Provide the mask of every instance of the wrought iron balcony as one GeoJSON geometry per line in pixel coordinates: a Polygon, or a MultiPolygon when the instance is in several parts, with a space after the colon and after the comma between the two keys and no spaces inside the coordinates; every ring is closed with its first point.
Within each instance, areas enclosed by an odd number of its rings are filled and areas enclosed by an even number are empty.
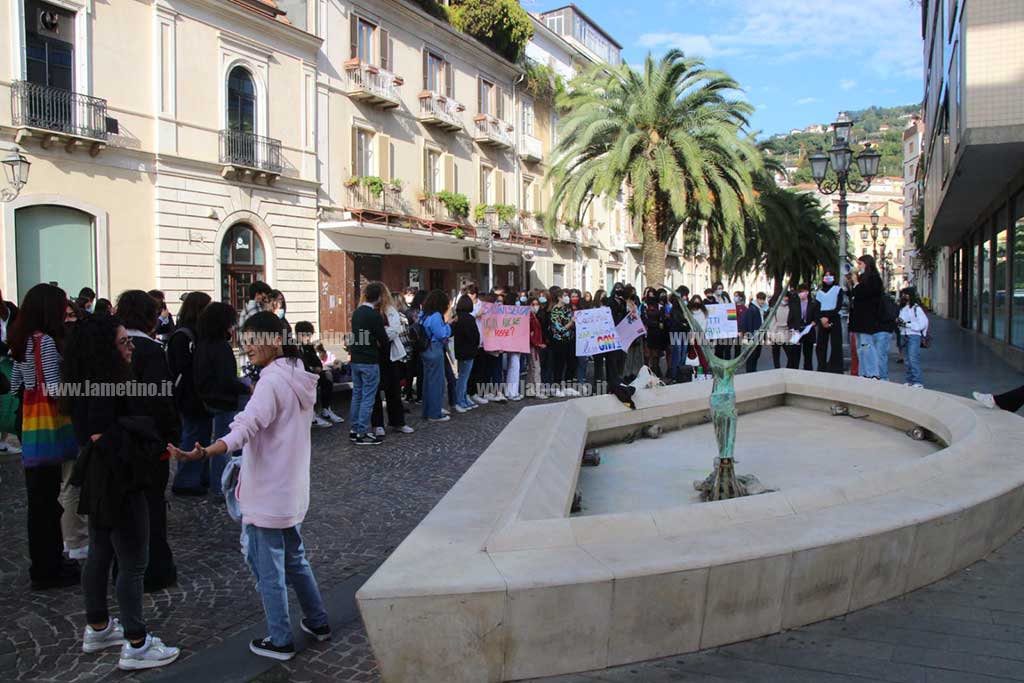
{"type": "Polygon", "coordinates": [[[502,120],[487,114],[480,114],[475,119],[474,140],[480,144],[485,145],[504,148],[513,148],[512,128],[502,120]]]}
{"type": "Polygon", "coordinates": [[[400,190],[396,190],[390,185],[386,185],[379,194],[374,194],[369,187],[358,182],[346,185],[346,208],[353,209],[374,211],[399,215],[406,215],[410,213],[408,204],[405,200],[400,190]]]}
{"type": "Polygon", "coordinates": [[[447,131],[457,131],[463,129],[462,117],[461,113],[464,109],[459,103],[452,99],[431,91],[424,91],[419,95],[420,106],[418,119],[426,125],[432,125],[447,131]]]}
{"type": "Polygon", "coordinates": [[[264,178],[269,182],[283,171],[280,140],[236,130],[221,130],[219,134],[220,140],[220,162],[225,165],[224,176],[231,174],[243,177],[255,176],[264,178]]]}
{"type": "Polygon", "coordinates": [[[525,161],[530,162],[539,162],[543,159],[542,146],[541,140],[530,135],[523,134],[520,138],[519,156],[525,161]]]}
{"type": "MultiPolygon", "coordinates": [[[[107,100],[50,86],[22,81],[14,81],[11,88],[12,106],[12,122],[15,127],[45,131],[55,134],[51,137],[43,136],[43,145],[48,146],[54,139],[71,138],[67,145],[70,152],[76,140],[93,142],[91,152],[95,155],[103,146],[108,137],[107,100]]],[[[33,135],[30,131],[19,133],[19,140],[33,135]]]]}
{"type": "Polygon", "coordinates": [[[394,74],[371,64],[358,60],[353,60],[345,64],[346,76],[346,92],[351,98],[361,100],[383,109],[397,108],[401,102],[399,87],[403,80],[394,74]]]}

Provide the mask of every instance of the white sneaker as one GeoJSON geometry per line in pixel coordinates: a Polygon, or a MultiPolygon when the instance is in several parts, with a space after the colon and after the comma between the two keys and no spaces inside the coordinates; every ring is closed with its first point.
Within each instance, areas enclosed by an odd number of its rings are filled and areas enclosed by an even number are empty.
{"type": "Polygon", "coordinates": [[[520,394],[516,394],[518,395],[513,395],[506,397],[510,400],[516,402],[524,400],[524,396],[520,394]]]}
{"type": "Polygon", "coordinates": [[[114,646],[122,646],[124,643],[124,635],[123,628],[116,618],[109,618],[107,628],[98,631],[87,625],[84,631],[83,638],[82,651],[88,654],[95,653],[114,646]]]}
{"type": "Polygon", "coordinates": [[[461,406],[462,405],[457,405],[453,408],[455,409],[456,413],[463,414],[469,411],[471,409],[461,406]]]}
{"type": "Polygon", "coordinates": [[[581,395],[579,391],[574,388],[570,387],[565,389],[564,394],[569,397],[577,397],[581,395]]]}
{"type": "Polygon", "coordinates": [[[564,398],[567,394],[561,390],[563,389],[557,388],[556,388],[552,394],[555,398],[564,398]]]}
{"type": "Polygon", "coordinates": [[[406,434],[414,433],[415,429],[408,425],[401,425],[403,426],[394,428],[394,431],[406,434]]]}
{"type": "Polygon", "coordinates": [[[178,648],[165,645],[158,637],[148,634],[142,647],[133,647],[127,640],[122,646],[121,654],[118,664],[118,668],[124,670],[135,670],[155,668],[170,664],[178,658],[180,652],[178,648]]]}
{"type": "Polygon", "coordinates": [[[451,413],[448,409],[442,408],[441,412],[443,416],[449,416],[452,414],[451,413]]]}
{"type": "Polygon", "coordinates": [[[919,388],[923,389],[924,388],[923,384],[919,383],[910,384],[911,388],[919,388]]]}
{"type": "Polygon", "coordinates": [[[7,454],[16,455],[22,452],[21,448],[7,443],[3,441],[0,441],[0,454],[7,454]]]}
{"type": "Polygon", "coordinates": [[[446,415],[441,416],[443,417],[437,418],[428,418],[429,423],[430,422],[446,422],[451,420],[450,416],[446,415]]]}
{"type": "Polygon", "coordinates": [[[88,558],[89,546],[88,545],[79,548],[69,549],[68,554],[69,559],[74,560],[85,560],[88,558]]]}
{"type": "Polygon", "coordinates": [[[470,397],[473,402],[480,406],[485,405],[489,403],[489,401],[481,395],[475,395],[470,397]]]}
{"type": "Polygon", "coordinates": [[[491,400],[496,402],[503,403],[507,401],[507,399],[501,392],[497,392],[491,400]]]}
{"type": "Polygon", "coordinates": [[[382,427],[378,427],[374,428],[374,435],[378,437],[384,437],[386,434],[385,429],[382,427]]]}
{"type": "Polygon", "coordinates": [[[972,392],[973,398],[987,408],[992,409],[997,408],[992,394],[976,392],[972,392]]]}
{"type": "Polygon", "coordinates": [[[338,415],[331,409],[327,408],[321,412],[321,417],[328,420],[333,423],[339,424],[344,422],[344,418],[338,415]]]}
{"type": "Polygon", "coordinates": [[[319,428],[328,428],[333,425],[331,423],[319,416],[314,416],[312,422],[312,427],[319,428]]]}

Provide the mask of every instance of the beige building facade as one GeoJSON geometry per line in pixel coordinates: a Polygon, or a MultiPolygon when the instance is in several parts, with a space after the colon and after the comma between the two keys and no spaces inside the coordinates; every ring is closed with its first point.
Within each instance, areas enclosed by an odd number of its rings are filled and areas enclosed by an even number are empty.
{"type": "Polygon", "coordinates": [[[120,0],[111,4],[84,0],[10,0],[0,15],[0,34],[10,38],[10,49],[0,51],[0,140],[18,145],[32,164],[29,182],[16,199],[0,206],[0,237],[4,246],[0,278],[6,298],[20,298],[36,281],[56,282],[73,296],[86,285],[108,299],[129,288],[163,289],[174,311],[180,294],[199,289],[239,307],[252,280],[263,279],[286,294],[290,319],[316,319],[316,244],[317,174],[315,136],[316,56],[321,40],[289,23],[278,8],[259,0],[120,0]]]}

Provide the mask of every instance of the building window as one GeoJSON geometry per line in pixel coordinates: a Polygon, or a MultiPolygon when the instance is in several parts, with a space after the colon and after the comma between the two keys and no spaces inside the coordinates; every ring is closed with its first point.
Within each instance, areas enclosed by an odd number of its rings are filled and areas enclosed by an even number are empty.
{"type": "Polygon", "coordinates": [[[490,115],[493,111],[492,102],[492,97],[494,89],[494,84],[487,81],[481,78],[479,81],[478,104],[478,109],[480,114],[490,115]]]}
{"type": "Polygon", "coordinates": [[[560,287],[560,288],[565,286],[565,264],[553,264],[553,271],[552,286],[560,287]]]}
{"type": "Polygon", "coordinates": [[[227,94],[227,129],[235,132],[256,133],[256,89],[254,80],[250,72],[242,66],[235,66],[229,74],[227,94]]]}
{"type": "Polygon", "coordinates": [[[524,98],[522,101],[522,114],[521,129],[524,135],[534,136],[535,113],[533,103],[532,101],[524,98]]]}
{"type": "Polygon", "coordinates": [[[221,300],[232,305],[239,311],[243,310],[248,298],[248,287],[255,281],[265,279],[265,254],[263,244],[255,230],[248,224],[240,223],[231,227],[225,235],[221,245],[221,300]]]}
{"type": "Polygon", "coordinates": [[[91,215],[71,208],[53,205],[36,205],[15,210],[15,245],[17,284],[17,295],[22,297],[35,285],[42,282],[55,282],[67,292],[77,292],[84,286],[96,288],[97,277],[94,221],[91,215]]]}
{"type": "Polygon", "coordinates": [[[994,305],[994,319],[993,336],[1000,341],[1009,341],[1007,337],[1009,306],[1008,296],[1013,293],[1007,291],[1007,270],[1008,246],[1007,211],[1006,207],[1002,207],[997,213],[995,228],[994,247],[993,291],[995,296],[994,305]]]}
{"type": "Polygon", "coordinates": [[[533,179],[529,177],[524,177],[522,188],[522,199],[521,204],[524,210],[529,213],[533,213],[534,209],[533,202],[533,179]]]}
{"type": "Polygon", "coordinates": [[[425,61],[426,70],[425,77],[425,81],[426,89],[439,94],[444,91],[443,85],[444,61],[441,57],[427,51],[425,61]]]}
{"type": "Polygon", "coordinates": [[[366,63],[374,63],[373,37],[377,26],[360,18],[357,21],[357,46],[356,57],[366,63]]]}
{"type": "Polygon", "coordinates": [[[551,112],[551,143],[553,149],[558,145],[560,139],[559,130],[560,116],[555,112],[551,112]]]}
{"type": "Polygon", "coordinates": [[[547,27],[557,34],[562,35],[565,33],[564,26],[564,17],[560,13],[559,15],[551,16],[545,19],[547,27]]]}
{"type": "Polygon", "coordinates": [[[1010,293],[1012,297],[1012,303],[1010,312],[1012,324],[1011,337],[1010,341],[1013,345],[1024,348],[1024,194],[1018,195],[1013,205],[1014,209],[1012,228],[1013,252],[1011,281],[1012,285],[1010,293]]]}
{"type": "Polygon", "coordinates": [[[980,299],[981,333],[991,335],[992,289],[992,260],[991,237],[991,224],[987,224],[981,229],[979,249],[979,261],[981,280],[979,289],[980,299]]]}
{"type": "Polygon", "coordinates": [[[427,192],[432,193],[438,192],[443,189],[441,181],[441,152],[429,148],[426,152],[426,157],[424,187],[427,192]]]}
{"type": "Polygon", "coordinates": [[[488,166],[481,165],[480,176],[480,203],[485,204],[492,204],[494,191],[493,184],[493,169],[488,166]]]}
{"type": "Polygon", "coordinates": [[[362,129],[357,129],[355,135],[355,176],[362,177],[374,175],[373,166],[373,133],[362,129]]]}

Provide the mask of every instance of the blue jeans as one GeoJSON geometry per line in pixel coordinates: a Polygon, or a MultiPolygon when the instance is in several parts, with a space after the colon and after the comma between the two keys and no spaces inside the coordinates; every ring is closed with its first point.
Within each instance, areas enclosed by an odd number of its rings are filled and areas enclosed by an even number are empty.
{"type": "Polygon", "coordinates": [[[590,357],[584,356],[577,356],[576,381],[579,388],[586,384],[587,380],[587,368],[590,357]]]}
{"type": "Polygon", "coordinates": [[[906,381],[911,384],[923,384],[923,379],[921,365],[921,336],[916,334],[907,334],[905,332],[902,336],[904,344],[904,350],[906,373],[906,381]]]}
{"type": "Polygon", "coordinates": [[[276,646],[285,646],[294,642],[289,614],[287,585],[292,585],[308,624],[312,629],[328,624],[328,616],[311,567],[305,557],[303,543],[300,533],[300,525],[283,529],[272,529],[246,525],[248,536],[247,562],[255,578],[267,620],[271,642],[276,646]]]}
{"type": "Polygon", "coordinates": [[[858,375],[862,377],[879,377],[878,363],[876,355],[877,353],[872,334],[856,332],[858,367],[858,375]]]}
{"type": "Polygon", "coordinates": [[[474,361],[471,357],[471,359],[458,361],[458,375],[455,394],[455,405],[463,407],[468,407],[472,405],[467,396],[467,388],[474,361]]]}
{"type": "Polygon", "coordinates": [[[442,403],[445,380],[444,364],[446,363],[441,342],[433,341],[428,349],[421,354],[424,371],[424,385],[423,418],[437,419],[442,417],[442,403]]]}
{"type": "MultiPolygon", "coordinates": [[[[178,461],[173,489],[195,490],[208,488],[210,484],[209,477],[209,464],[203,460],[194,461],[178,461]]],[[[182,416],[181,445],[182,450],[189,451],[198,443],[205,447],[210,445],[213,427],[213,420],[211,416],[196,417],[182,416]]]]}
{"type": "MultiPolygon", "coordinates": [[[[210,491],[215,495],[223,495],[221,479],[224,470],[231,457],[240,454],[237,452],[210,457],[209,482],[210,491]]],[[[213,434],[212,443],[229,433],[231,423],[237,415],[237,411],[213,411],[213,434]]]]}
{"type": "Polygon", "coordinates": [[[888,381],[889,377],[888,367],[889,363],[889,355],[893,334],[889,332],[878,332],[872,335],[875,351],[875,361],[877,364],[877,375],[880,379],[888,381]]]}
{"type": "Polygon", "coordinates": [[[365,435],[369,430],[375,396],[378,390],[380,378],[380,370],[378,364],[351,363],[351,369],[353,385],[350,414],[351,431],[359,435],[365,435]]]}
{"type": "MultiPolygon", "coordinates": [[[[671,344],[670,348],[669,363],[669,378],[674,380],[676,375],[676,371],[684,361],[687,354],[687,343],[684,341],[678,344],[671,344]]],[[[684,337],[683,333],[672,333],[673,335],[677,334],[681,337],[684,337]]]]}

